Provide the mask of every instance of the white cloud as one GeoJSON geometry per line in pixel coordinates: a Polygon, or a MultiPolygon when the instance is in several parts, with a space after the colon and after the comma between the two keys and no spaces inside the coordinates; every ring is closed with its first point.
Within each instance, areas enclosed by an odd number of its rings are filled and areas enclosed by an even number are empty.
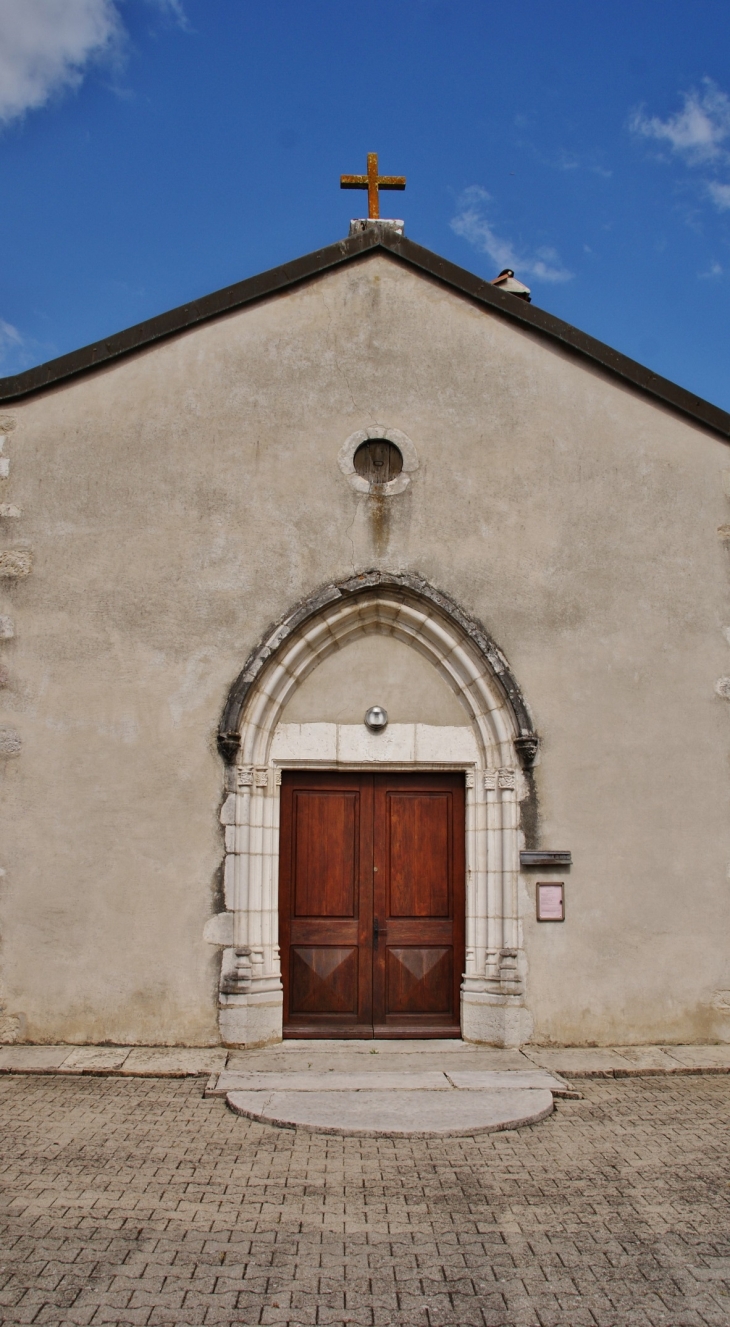
{"type": "Polygon", "coordinates": [[[730,184],[726,184],[715,181],[708,182],[708,191],[714,203],[720,211],[730,210],[730,184]]]}
{"type": "Polygon", "coordinates": [[[668,143],[671,149],[693,164],[715,160],[726,154],[723,145],[730,136],[730,99],[710,78],[704,78],[702,92],[694,91],[683,94],[684,105],[681,110],[663,120],[657,116],[647,117],[640,110],[631,119],[631,129],[640,135],[668,143]]]}
{"type": "Polygon", "coordinates": [[[490,201],[490,195],[479,186],[471,186],[461,196],[458,203],[459,210],[450,223],[452,230],[465,239],[475,248],[489,255],[499,269],[508,267],[514,270],[518,277],[530,276],[534,279],[550,282],[561,282],[571,279],[572,273],[560,265],[560,257],[554,249],[546,247],[538,248],[532,256],[517,251],[511,241],[496,235],[486,215],[487,205],[490,201]]]}
{"type": "Polygon", "coordinates": [[[32,352],[28,346],[24,337],[15,326],[0,318],[0,370],[3,374],[16,372],[25,367],[33,360],[32,352]]]}
{"type": "Polygon", "coordinates": [[[150,0],[150,2],[164,14],[166,13],[184,29],[189,31],[189,23],[183,7],[182,0],[150,0]]]}
{"type": "Polygon", "coordinates": [[[702,90],[683,94],[683,108],[664,120],[656,116],[648,117],[641,111],[636,112],[629,123],[632,131],[642,136],[669,143],[671,151],[690,167],[704,167],[708,173],[721,178],[703,179],[704,194],[711,199],[718,211],[730,211],[730,183],[726,182],[730,169],[730,98],[710,78],[704,78],[702,90]]]}
{"type": "Polygon", "coordinates": [[[57,91],[77,85],[82,79],[84,66],[92,59],[113,48],[121,36],[122,26],[113,0],[0,0],[0,122],[6,123],[43,104],[57,91]]]}
{"type": "Polygon", "coordinates": [[[17,328],[1,319],[0,320],[0,354],[8,348],[14,348],[23,345],[23,339],[17,328]]]}

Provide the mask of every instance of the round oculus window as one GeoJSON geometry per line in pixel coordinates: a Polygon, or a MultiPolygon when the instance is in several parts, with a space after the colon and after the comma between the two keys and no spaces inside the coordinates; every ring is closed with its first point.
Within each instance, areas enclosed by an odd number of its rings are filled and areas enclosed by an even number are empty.
{"type": "Polygon", "coordinates": [[[403,471],[403,456],[399,448],[393,443],[385,439],[369,439],[356,448],[353,458],[353,463],[356,473],[372,484],[378,485],[387,483],[396,478],[403,471]]]}

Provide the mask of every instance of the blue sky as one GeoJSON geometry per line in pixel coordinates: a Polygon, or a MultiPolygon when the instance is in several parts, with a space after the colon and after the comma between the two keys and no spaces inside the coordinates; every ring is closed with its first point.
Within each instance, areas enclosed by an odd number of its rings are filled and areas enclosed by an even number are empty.
{"type": "Polygon", "coordinates": [[[384,212],[404,217],[409,237],[488,278],[509,264],[532,288],[534,302],[730,411],[728,335],[730,280],[730,6],[726,0],[612,0],[611,5],[572,0],[393,0],[382,6],[328,0],[0,0],[0,374],[16,372],[344,236],[352,215],[363,215],[364,194],[339,191],[339,174],[364,171],[367,151],[379,152],[381,171],[407,175],[406,193],[384,195],[384,212]]]}

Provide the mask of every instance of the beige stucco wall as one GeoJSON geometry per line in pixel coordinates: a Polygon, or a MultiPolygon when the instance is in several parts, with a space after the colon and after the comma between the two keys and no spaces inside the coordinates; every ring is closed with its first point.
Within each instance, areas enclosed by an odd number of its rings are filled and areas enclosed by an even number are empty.
{"type": "MultiPolygon", "coordinates": [[[[33,573],[1,584],[0,613],[13,617],[15,636],[0,643],[7,684],[0,692],[0,724],[18,729],[24,746],[1,765],[0,996],[7,1014],[25,1014],[29,1039],[215,1042],[218,951],[201,940],[205,920],[220,908],[222,768],[214,736],[228,690],[252,646],[272,621],[322,584],[371,566],[418,572],[480,618],[506,654],[544,739],[536,772],[542,845],[573,850],[565,925],[534,923],[534,875],[523,888],[528,997],[538,1040],[597,1042],[730,1038],[728,702],[714,688],[728,671],[727,553],[717,531],[729,519],[722,475],[730,466],[727,444],[555,348],[378,254],[10,408],[5,450],[11,465],[0,499],[22,507],[22,519],[2,521],[2,546],[33,549],[33,573]],[[416,446],[420,465],[406,491],[380,505],[354,491],[338,467],[337,454],[348,434],[377,424],[403,430],[416,446]]],[[[423,682],[423,702],[433,723],[438,692],[423,682]]],[[[344,697],[348,679],[332,665],[331,689],[344,697]]]]}
{"type": "Polygon", "coordinates": [[[374,635],[359,638],[325,659],[305,679],[285,706],[281,718],[282,723],[329,723],[362,724],[366,710],[374,705],[385,707],[390,724],[419,723],[437,726],[468,726],[470,721],[466,709],[433,665],[413,649],[392,637],[374,635]]]}

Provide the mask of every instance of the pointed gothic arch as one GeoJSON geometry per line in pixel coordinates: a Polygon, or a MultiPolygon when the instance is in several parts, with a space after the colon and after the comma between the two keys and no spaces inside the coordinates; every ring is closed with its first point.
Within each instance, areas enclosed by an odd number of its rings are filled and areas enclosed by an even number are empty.
{"type": "Polygon", "coordinates": [[[280,767],[274,741],[283,710],[296,689],[323,660],[361,635],[386,634],[410,646],[427,658],[462,701],[475,738],[468,759],[445,750],[443,761],[431,761],[428,767],[463,767],[467,785],[467,916],[466,969],[462,990],[462,1032],[469,1039],[515,1045],[526,1038],[526,1017],[518,903],[519,801],[527,790],[522,771],[533,763],[539,742],[525,701],[502,653],[480,624],[420,577],[372,572],[329,586],[290,612],[253,651],[231,690],[219,728],[219,745],[228,766],[228,796],[222,816],[226,825],[226,903],[233,916],[233,947],[224,955],[220,1019],[223,1040],[230,1044],[263,1044],[281,1037],[281,984],[278,947],[278,852],[280,767]]]}

